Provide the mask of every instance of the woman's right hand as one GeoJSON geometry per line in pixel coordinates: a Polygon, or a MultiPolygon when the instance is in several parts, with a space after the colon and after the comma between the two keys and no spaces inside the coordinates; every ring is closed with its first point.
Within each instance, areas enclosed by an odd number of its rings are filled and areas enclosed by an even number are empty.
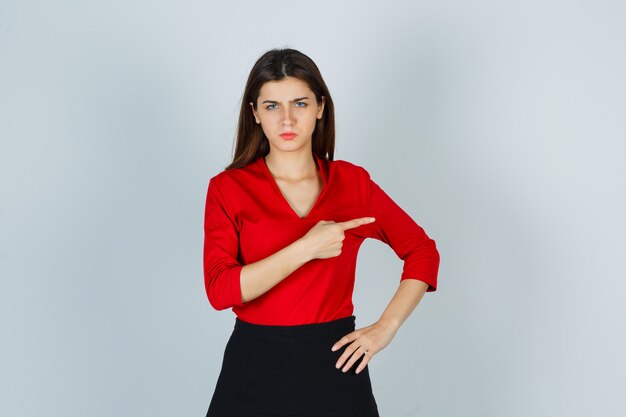
{"type": "Polygon", "coordinates": [[[327,221],[321,220],[314,226],[301,238],[303,242],[306,242],[307,248],[310,253],[311,259],[323,259],[333,257],[340,255],[345,236],[344,231],[353,228],[366,224],[372,223],[376,219],[372,217],[363,217],[341,222],[327,221]]]}

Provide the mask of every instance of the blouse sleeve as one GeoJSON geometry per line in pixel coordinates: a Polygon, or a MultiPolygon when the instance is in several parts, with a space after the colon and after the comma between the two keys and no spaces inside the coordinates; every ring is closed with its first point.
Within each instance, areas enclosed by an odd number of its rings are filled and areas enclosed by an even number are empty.
{"type": "Polygon", "coordinates": [[[397,204],[383,190],[377,183],[370,178],[368,173],[369,193],[368,197],[370,214],[377,219],[371,225],[370,236],[385,243],[391,247],[400,259],[404,261],[401,281],[405,279],[417,279],[428,284],[427,292],[436,291],[440,258],[435,241],[426,234],[423,228],[419,225],[397,204]]]}
{"type": "Polygon", "coordinates": [[[223,196],[217,186],[215,179],[211,178],[209,182],[205,207],[203,264],[205,288],[209,302],[217,310],[221,310],[235,306],[243,305],[241,292],[240,273],[243,266],[237,259],[239,247],[238,230],[228,214],[223,196]]]}

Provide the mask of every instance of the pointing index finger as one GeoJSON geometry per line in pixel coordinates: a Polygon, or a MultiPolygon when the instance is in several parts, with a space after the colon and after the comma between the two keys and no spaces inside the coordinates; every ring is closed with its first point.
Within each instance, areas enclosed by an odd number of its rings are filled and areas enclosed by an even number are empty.
{"type": "Polygon", "coordinates": [[[364,224],[372,223],[376,219],[373,217],[361,217],[363,218],[358,218],[338,223],[342,225],[344,230],[357,227],[364,224]]]}

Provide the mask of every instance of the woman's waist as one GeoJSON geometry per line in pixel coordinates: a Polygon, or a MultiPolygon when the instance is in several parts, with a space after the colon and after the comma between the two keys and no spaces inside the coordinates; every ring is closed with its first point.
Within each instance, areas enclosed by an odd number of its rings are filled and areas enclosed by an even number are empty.
{"type": "Polygon", "coordinates": [[[353,314],[348,316],[324,322],[292,325],[278,325],[258,324],[243,320],[237,316],[235,320],[234,332],[263,335],[282,336],[299,336],[318,335],[339,333],[343,332],[347,333],[355,329],[355,321],[356,317],[353,314]]]}

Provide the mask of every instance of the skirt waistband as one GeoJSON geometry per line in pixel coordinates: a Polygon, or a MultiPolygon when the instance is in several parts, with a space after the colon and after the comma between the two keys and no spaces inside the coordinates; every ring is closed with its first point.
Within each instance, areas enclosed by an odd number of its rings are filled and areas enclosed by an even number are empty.
{"type": "Polygon", "coordinates": [[[344,331],[348,332],[354,330],[355,322],[355,315],[345,317],[327,322],[296,325],[289,326],[281,325],[266,325],[250,323],[242,320],[236,316],[234,330],[252,334],[283,335],[293,336],[294,335],[306,335],[323,334],[344,331]]]}

